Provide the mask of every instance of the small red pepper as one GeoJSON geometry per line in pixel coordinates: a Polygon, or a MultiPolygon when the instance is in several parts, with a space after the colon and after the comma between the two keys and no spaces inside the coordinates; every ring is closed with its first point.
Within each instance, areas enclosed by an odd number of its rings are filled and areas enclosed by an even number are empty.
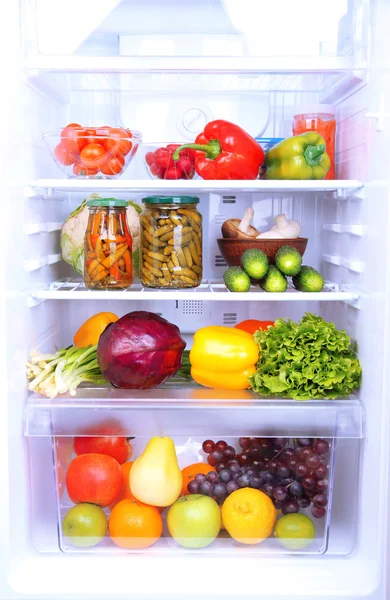
{"type": "Polygon", "coordinates": [[[179,160],[179,154],[183,149],[188,148],[196,151],[195,168],[198,174],[205,180],[252,180],[258,177],[260,167],[264,161],[264,153],[260,145],[247,133],[239,126],[223,120],[216,120],[208,123],[203,132],[198,135],[194,143],[185,144],[176,149],[172,157],[175,162],[179,160]]]}

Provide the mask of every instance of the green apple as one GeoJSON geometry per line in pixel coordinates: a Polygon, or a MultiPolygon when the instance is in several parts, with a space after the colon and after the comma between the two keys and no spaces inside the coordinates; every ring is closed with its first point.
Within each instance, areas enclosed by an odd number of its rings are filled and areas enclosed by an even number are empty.
{"type": "Polygon", "coordinates": [[[281,517],[277,522],[274,533],[280,544],[287,549],[296,550],[302,549],[310,545],[316,536],[316,530],[313,521],[305,515],[300,513],[292,513],[281,517]]]}
{"type": "Polygon", "coordinates": [[[107,528],[107,519],[105,514],[99,506],[88,503],[80,503],[69,510],[65,516],[63,523],[63,530],[65,535],[74,546],[81,547],[91,547],[96,545],[103,539],[106,534],[107,528]]]}
{"type": "Polygon", "coordinates": [[[203,548],[211,544],[218,535],[221,528],[221,512],[217,503],[210,497],[199,494],[193,494],[181,497],[170,507],[167,517],[167,524],[170,533],[177,543],[186,548],[203,548]]]}

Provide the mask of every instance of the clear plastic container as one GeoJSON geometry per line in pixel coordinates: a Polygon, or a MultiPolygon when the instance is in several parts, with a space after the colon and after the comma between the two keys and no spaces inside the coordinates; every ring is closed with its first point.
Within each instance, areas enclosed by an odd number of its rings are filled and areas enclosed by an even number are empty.
{"type": "MultiPolygon", "coordinates": [[[[56,552],[101,554],[134,553],[176,555],[190,552],[223,554],[227,556],[262,556],[284,554],[319,555],[323,553],[345,555],[352,551],[355,541],[357,505],[350,501],[358,486],[360,442],[363,436],[363,412],[361,403],[355,398],[339,400],[316,400],[297,403],[293,400],[262,398],[248,391],[224,391],[188,386],[177,381],[174,387],[167,385],[150,390],[134,390],[129,399],[127,390],[107,388],[78,388],[76,397],[66,395],[51,399],[34,394],[29,397],[26,407],[24,431],[28,441],[31,492],[32,536],[35,548],[42,552],[56,552]],[[224,441],[234,448],[235,456],[242,453],[242,437],[261,438],[260,447],[251,458],[257,461],[255,470],[262,472],[263,486],[265,472],[282,466],[269,464],[274,458],[289,468],[293,477],[295,466],[282,451],[280,438],[285,438],[286,446],[293,448],[308,442],[297,438],[325,438],[329,445],[328,451],[320,456],[328,471],[325,484],[321,484],[327,500],[324,517],[316,519],[311,513],[313,505],[298,508],[301,514],[306,514],[313,521],[316,531],[314,539],[305,547],[294,549],[280,545],[273,532],[261,543],[245,544],[233,539],[223,528],[209,546],[197,549],[185,548],[177,543],[166,525],[169,507],[162,511],[163,532],[157,541],[141,549],[133,547],[131,538],[126,549],[118,546],[108,532],[91,547],[79,546],[64,532],[63,521],[74,504],[68,492],[66,481],[70,463],[75,459],[74,440],[79,436],[124,438],[117,443],[123,446],[126,438],[131,438],[133,453],[126,461],[135,461],[153,436],[167,436],[172,438],[180,470],[199,462],[207,468],[207,455],[202,447],[205,440],[224,441]],[[269,447],[270,437],[274,440],[269,447]]],[[[118,502],[116,498],[102,509],[108,520],[112,514],[112,504],[118,502]]],[[[277,478],[287,479],[279,470],[277,478]]],[[[301,456],[299,462],[306,462],[307,457],[301,456]]],[[[286,488],[291,481],[282,481],[286,488]]],[[[313,496],[309,489],[305,496],[313,496]]],[[[229,449],[229,462],[233,452],[229,449]]],[[[275,518],[282,518],[279,511],[275,518]]]]}
{"type": "Polygon", "coordinates": [[[140,246],[141,250],[140,259],[141,280],[144,286],[158,288],[190,288],[200,286],[202,279],[202,217],[196,206],[199,202],[199,198],[190,196],[151,196],[143,199],[145,208],[140,217],[140,246]]]}
{"type": "Polygon", "coordinates": [[[298,135],[310,131],[316,131],[324,138],[326,145],[326,151],[329,156],[331,164],[330,168],[324,180],[335,180],[335,150],[336,122],[335,118],[336,112],[335,106],[326,104],[314,104],[312,105],[302,105],[293,117],[293,135],[298,135]]]}
{"type": "Polygon", "coordinates": [[[128,201],[110,198],[89,200],[87,204],[89,211],[89,217],[84,244],[85,254],[84,275],[85,285],[90,289],[124,289],[130,286],[132,282],[132,238],[128,227],[126,213],[128,201]]]}

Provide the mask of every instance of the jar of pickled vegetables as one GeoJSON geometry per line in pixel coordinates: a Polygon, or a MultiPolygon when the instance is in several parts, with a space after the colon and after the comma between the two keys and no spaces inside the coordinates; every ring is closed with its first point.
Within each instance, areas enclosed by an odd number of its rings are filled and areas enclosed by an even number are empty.
{"type": "Polygon", "coordinates": [[[312,105],[306,105],[299,108],[297,113],[293,116],[293,135],[298,135],[310,131],[316,131],[324,138],[326,145],[326,151],[329,155],[331,166],[324,180],[331,180],[335,179],[335,148],[336,122],[335,118],[336,110],[334,106],[327,104],[314,104],[312,105]]]}
{"type": "Polygon", "coordinates": [[[87,201],[89,216],[84,245],[85,254],[84,275],[85,284],[87,288],[104,290],[111,289],[123,289],[129,287],[132,282],[132,239],[128,227],[126,213],[128,201],[110,198],[92,199],[87,201]]]}
{"type": "Polygon", "coordinates": [[[196,208],[200,198],[189,196],[151,196],[142,199],[145,208],[140,217],[140,241],[141,251],[140,255],[141,279],[144,286],[158,288],[191,288],[200,285],[202,278],[202,217],[196,208]]]}

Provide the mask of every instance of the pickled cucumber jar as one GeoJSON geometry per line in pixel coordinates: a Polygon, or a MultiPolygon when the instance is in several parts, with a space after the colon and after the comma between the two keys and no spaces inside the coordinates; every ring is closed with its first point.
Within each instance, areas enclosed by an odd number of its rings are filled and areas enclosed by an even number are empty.
{"type": "Polygon", "coordinates": [[[188,288],[200,286],[202,278],[202,217],[196,208],[200,198],[192,196],[150,196],[142,199],[145,208],[140,216],[140,262],[141,280],[144,286],[158,288],[188,288]]]}
{"type": "Polygon", "coordinates": [[[92,199],[87,201],[89,216],[87,228],[84,240],[84,252],[85,256],[84,273],[85,286],[91,289],[124,289],[130,286],[132,282],[132,238],[128,227],[126,214],[128,201],[110,198],[92,199]]]}

